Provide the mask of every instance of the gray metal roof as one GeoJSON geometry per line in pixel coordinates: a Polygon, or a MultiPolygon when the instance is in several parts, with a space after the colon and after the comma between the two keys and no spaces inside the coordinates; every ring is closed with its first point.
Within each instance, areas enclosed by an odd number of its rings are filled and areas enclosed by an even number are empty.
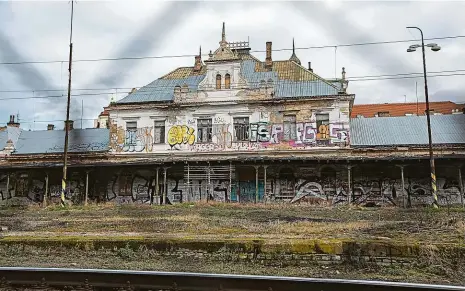
{"type": "MultiPolygon", "coordinates": [[[[12,155],[19,154],[34,154],[57,153],[62,153],[64,150],[64,142],[65,130],[48,130],[46,131],[22,131],[17,142],[15,151],[12,155]]],[[[109,129],[96,129],[90,128],[92,129],[74,129],[69,132],[69,152],[73,153],[88,152],[101,152],[108,151],[109,147],[109,129]]]]}
{"type": "MultiPolygon", "coordinates": [[[[271,79],[275,88],[275,97],[287,98],[334,95],[338,94],[337,86],[333,86],[321,80],[315,81],[292,81],[279,79],[278,73],[273,71],[267,72],[256,72],[255,68],[257,61],[253,60],[244,60],[241,64],[241,74],[246,80],[251,88],[259,88],[262,81],[268,82],[271,79]]],[[[199,83],[205,78],[205,74],[176,79],[158,79],[132,93],[115,103],[121,104],[130,103],[172,101],[174,96],[174,90],[175,86],[182,86],[187,84],[191,92],[197,91],[199,83]]]]}
{"type": "Polygon", "coordinates": [[[0,151],[3,150],[6,145],[6,144],[8,140],[8,134],[6,130],[4,131],[0,131],[0,151]]]}
{"type": "Polygon", "coordinates": [[[16,146],[19,136],[23,130],[18,127],[11,126],[7,126],[6,130],[0,132],[0,150],[3,150],[6,145],[6,144],[10,139],[12,141],[14,146],[16,146]]]}
{"type": "MultiPolygon", "coordinates": [[[[351,142],[351,146],[356,147],[379,146],[397,146],[420,145],[428,145],[427,123],[426,116],[406,116],[404,117],[388,117],[366,118],[355,118],[350,120],[351,142]]],[[[465,144],[465,114],[457,115],[431,115],[432,140],[434,144],[465,144]]]]}
{"type": "Polygon", "coordinates": [[[200,75],[196,76],[190,76],[186,78],[176,79],[158,79],[145,86],[141,88],[137,91],[116,102],[119,104],[144,102],[163,101],[169,101],[173,100],[175,86],[182,86],[187,83],[190,91],[196,91],[200,82],[204,79],[205,75],[200,75]]]}
{"type": "Polygon", "coordinates": [[[275,96],[283,98],[307,97],[314,96],[320,96],[337,95],[339,90],[335,87],[321,80],[315,81],[292,81],[279,79],[278,73],[273,71],[267,72],[256,72],[255,69],[257,61],[251,60],[244,60],[241,65],[241,75],[246,79],[249,84],[250,88],[256,88],[260,87],[260,82],[264,81],[267,82],[271,79],[275,88],[275,96]]]}

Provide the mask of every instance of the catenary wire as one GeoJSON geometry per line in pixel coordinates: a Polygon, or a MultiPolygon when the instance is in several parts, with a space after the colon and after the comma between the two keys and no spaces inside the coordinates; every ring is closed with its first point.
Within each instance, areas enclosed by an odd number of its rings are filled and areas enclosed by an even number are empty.
{"type": "MultiPolygon", "coordinates": [[[[423,76],[401,76],[397,77],[391,77],[375,78],[353,79],[349,81],[351,82],[376,81],[378,81],[408,79],[423,78],[423,76]]],[[[0,101],[7,100],[17,100],[38,99],[61,98],[67,97],[64,94],[62,95],[52,95],[40,96],[18,97],[14,97],[0,98],[0,101]]],[[[78,94],[72,94],[71,97],[88,96],[97,96],[121,94],[127,94],[131,93],[126,91],[124,92],[110,92],[100,93],[78,94]]],[[[139,96],[146,96],[151,95],[155,92],[165,92],[167,88],[171,89],[172,87],[163,86],[151,88],[150,92],[145,93],[141,92],[138,93],[139,96]]],[[[461,76],[465,76],[465,73],[455,73],[451,74],[433,75],[428,75],[428,77],[446,77],[461,76]]],[[[258,82],[254,84],[259,84],[258,82]]]]}
{"type": "MultiPolygon", "coordinates": [[[[370,79],[374,78],[377,80],[381,80],[385,77],[411,76],[414,75],[422,75],[414,77],[422,77],[424,73],[420,72],[413,72],[411,73],[405,73],[389,74],[377,75],[355,76],[345,78],[349,81],[359,81],[359,79],[370,79]]],[[[71,89],[74,91],[91,91],[114,90],[130,90],[134,88],[138,89],[145,86],[137,86],[133,87],[123,87],[101,88],[81,88],[71,89]]],[[[0,93],[6,93],[39,92],[56,92],[65,91],[65,89],[47,89],[25,90],[13,90],[0,90],[0,93]]],[[[465,69],[459,69],[455,70],[451,70],[435,71],[427,72],[429,78],[431,76],[434,76],[429,74],[455,73],[460,72],[465,72],[465,69]]],[[[124,91],[120,93],[125,93],[124,91]]],[[[115,92],[110,93],[114,94],[115,92]]],[[[326,80],[328,79],[322,78],[326,80]]]]}
{"type": "MultiPolygon", "coordinates": [[[[179,58],[195,57],[195,54],[183,54],[179,55],[150,56],[129,57],[109,58],[85,59],[81,59],[73,60],[72,63],[83,62],[93,62],[108,61],[131,60],[156,59],[179,58]]],[[[411,40],[399,40],[387,41],[373,42],[357,43],[345,44],[329,45],[315,46],[295,48],[295,50],[321,49],[325,48],[346,47],[362,46],[371,45],[393,44],[398,43],[406,43],[410,42],[421,41],[421,39],[413,39],[411,40]]],[[[20,61],[4,62],[0,62],[0,65],[12,65],[35,64],[50,64],[54,63],[69,62],[66,60],[54,60],[52,61],[20,61]]],[[[424,39],[425,41],[434,40],[456,39],[461,38],[465,38],[465,35],[458,35],[456,36],[448,36],[442,37],[428,38],[424,39]]],[[[293,48],[285,48],[281,49],[277,49],[271,50],[275,52],[284,51],[291,51],[293,48]]],[[[251,53],[263,53],[267,51],[261,50],[251,50],[251,53]]],[[[202,54],[202,56],[208,56],[208,54],[202,54]]]]}

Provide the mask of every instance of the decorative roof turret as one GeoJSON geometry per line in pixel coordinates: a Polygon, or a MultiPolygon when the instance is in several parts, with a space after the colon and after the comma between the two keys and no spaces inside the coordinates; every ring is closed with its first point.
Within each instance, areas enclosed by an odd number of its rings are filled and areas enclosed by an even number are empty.
{"type": "Polygon", "coordinates": [[[223,21],[222,32],[221,40],[219,43],[220,47],[212,54],[209,55],[209,59],[204,62],[208,62],[223,61],[237,60],[239,59],[236,53],[235,53],[229,48],[228,43],[226,40],[225,28],[225,24],[223,21]]]}
{"type": "Polygon", "coordinates": [[[292,46],[292,54],[289,60],[293,61],[299,64],[300,66],[301,64],[301,63],[300,59],[296,56],[295,52],[295,48],[294,39],[293,37],[292,46]]]}

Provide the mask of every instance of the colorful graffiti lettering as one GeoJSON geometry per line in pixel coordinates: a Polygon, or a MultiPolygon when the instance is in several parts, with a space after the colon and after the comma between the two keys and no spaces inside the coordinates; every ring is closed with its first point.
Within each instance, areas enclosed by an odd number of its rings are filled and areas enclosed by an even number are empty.
{"type": "Polygon", "coordinates": [[[195,140],[194,128],[186,126],[187,125],[175,125],[177,126],[172,126],[168,132],[168,144],[172,147],[177,146],[175,145],[187,144],[191,145],[194,144],[195,140]]]}

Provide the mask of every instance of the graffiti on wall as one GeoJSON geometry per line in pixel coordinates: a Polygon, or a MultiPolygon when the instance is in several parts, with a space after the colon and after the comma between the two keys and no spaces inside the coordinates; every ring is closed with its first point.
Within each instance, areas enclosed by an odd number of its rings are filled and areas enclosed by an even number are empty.
{"type": "Polygon", "coordinates": [[[170,128],[168,132],[168,138],[167,136],[168,143],[171,147],[173,149],[180,149],[180,146],[185,144],[190,145],[194,144],[195,140],[195,132],[194,128],[184,125],[175,125],[170,128]]]}
{"type": "MultiPolygon", "coordinates": [[[[232,125],[226,122],[224,118],[219,117],[215,117],[211,130],[211,142],[205,143],[196,143],[196,134],[195,121],[191,120],[187,120],[187,125],[172,125],[167,132],[167,143],[172,150],[209,151],[231,151],[254,150],[283,147],[291,149],[296,148],[304,148],[316,146],[327,146],[332,145],[345,146],[349,144],[349,134],[348,125],[343,123],[325,124],[317,126],[316,122],[299,122],[286,127],[284,123],[257,122],[249,124],[249,131],[247,140],[234,141],[234,129],[232,125]]],[[[155,132],[153,127],[144,127],[131,130],[125,130],[121,127],[112,124],[110,128],[111,135],[110,142],[110,146],[113,151],[120,152],[152,152],[154,144],[154,136],[155,132]]]]}
{"type": "Polygon", "coordinates": [[[231,133],[229,130],[229,124],[214,124],[212,128],[212,143],[216,145],[218,149],[219,150],[224,149],[228,149],[232,148],[233,138],[231,133]]]}

